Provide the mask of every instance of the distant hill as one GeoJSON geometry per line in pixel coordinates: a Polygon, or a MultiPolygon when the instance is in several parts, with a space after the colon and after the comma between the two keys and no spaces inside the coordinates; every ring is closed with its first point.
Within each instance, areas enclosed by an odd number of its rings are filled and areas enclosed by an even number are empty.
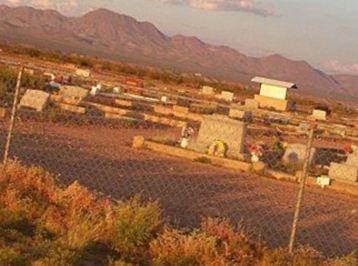
{"type": "Polygon", "coordinates": [[[153,24],[146,22],[139,22],[133,18],[104,9],[99,9],[88,13],[80,17],[66,17],[53,10],[40,10],[29,7],[22,7],[12,8],[2,5],[0,9],[0,41],[30,44],[40,48],[46,48],[92,55],[150,65],[186,71],[199,72],[217,78],[248,83],[253,76],[259,75],[297,83],[302,92],[317,96],[328,96],[342,99],[347,98],[352,99],[358,95],[357,77],[346,75],[328,75],[319,70],[314,68],[304,61],[294,61],[279,55],[273,55],[259,58],[249,57],[231,48],[224,46],[216,46],[208,44],[195,37],[187,37],[180,35],[169,37],[160,32],[153,24]]]}

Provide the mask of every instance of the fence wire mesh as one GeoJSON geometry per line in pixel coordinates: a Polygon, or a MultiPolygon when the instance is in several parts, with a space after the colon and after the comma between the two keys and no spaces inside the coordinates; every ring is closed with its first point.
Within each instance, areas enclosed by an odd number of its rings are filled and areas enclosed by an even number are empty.
{"type": "MultiPolygon", "coordinates": [[[[61,93],[53,93],[49,105],[39,113],[19,106],[9,157],[28,165],[38,165],[56,175],[59,183],[66,186],[75,181],[117,200],[124,200],[139,194],[146,200],[158,200],[163,208],[165,217],[172,225],[180,227],[196,227],[203,217],[210,216],[228,218],[234,223],[241,223],[253,238],[263,241],[271,248],[288,246],[299,187],[297,181],[302,175],[308,140],[308,129],[293,130],[286,122],[265,116],[258,119],[255,115],[234,120],[224,116],[229,110],[219,109],[220,115],[203,116],[204,111],[197,106],[192,110],[188,110],[184,103],[180,106],[161,105],[125,99],[118,99],[102,96],[89,96],[80,102],[73,98],[60,97],[61,93]]],[[[329,257],[346,254],[358,247],[358,198],[347,193],[338,192],[309,184],[305,189],[297,230],[296,245],[309,245],[329,257]]],[[[346,166],[346,161],[356,155],[353,145],[357,145],[356,140],[334,136],[328,131],[317,129],[313,146],[315,151],[310,159],[308,183],[316,183],[319,176],[325,182],[325,176],[332,176],[332,163],[339,165],[334,175],[335,185],[352,190],[357,189],[354,170],[350,170],[352,176],[348,177],[347,171],[357,165],[346,166]]],[[[9,109],[7,115],[0,119],[0,149],[4,149],[10,120],[9,109]]]]}

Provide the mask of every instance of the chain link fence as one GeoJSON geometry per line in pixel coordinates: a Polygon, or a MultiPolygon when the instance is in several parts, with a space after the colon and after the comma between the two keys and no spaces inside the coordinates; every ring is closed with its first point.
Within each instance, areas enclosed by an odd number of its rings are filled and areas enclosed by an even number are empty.
{"type": "MultiPolygon", "coordinates": [[[[83,185],[118,200],[127,199],[139,194],[145,200],[158,200],[163,208],[165,218],[174,226],[182,228],[196,227],[204,216],[229,218],[232,223],[240,223],[253,238],[265,242],[270,248],[287,247],[290,241],[294,246],[309,245],[329,257],[348,254],[358,247],[358,212],[357,181],[354,177],[354,168],[357,176],[356,151],[357,140],[331,131],[329,127],[324,130],[317,126],[309,139],[310,126],[270,116],[270,111],[259,116],[259,110],[248,112],[238,110],[234,116],[230,108],[192,105],[186,102],[178,104],[164,104],[115,95],[80,96],[79,90],[70,97],[62,91],[51,92],[42,109],[35,111],[27,108],[23,100],[26,90],[21,89],[8,157],[12,160],[18,160],[27,165],[38,165],[56,175],[59,183],[65,186],[77,181],[83,185]],[[303,196],[297,204],[300,188],[303,196]],[[298,222],[293,225],[294,213],[298,222]],[[318,184],[327,188],[322,189],[318,184]]],[[[4,152],[11,121],[11,108],[6,108],[6,115],[0,118],[0,149],[4,152]]]]}

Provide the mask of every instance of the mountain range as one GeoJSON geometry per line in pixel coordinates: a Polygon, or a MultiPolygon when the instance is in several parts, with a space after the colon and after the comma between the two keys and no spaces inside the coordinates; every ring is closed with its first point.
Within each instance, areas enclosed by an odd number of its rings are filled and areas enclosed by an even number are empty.
{"type": "Polygon", "coordinates": [[[329,75],[313,67],[304,61],[297,61],[289,59],[277,54],[264,57],[249,57],[227,46],[210,45],[195,37],[188,37],[181,35],[167,36],[157,29],[153,24],[146,22],[140,22],[130,16],[122,15],[106,9],[99,9],[78,17],[67,17],[54,10],[41,10],[30,7],[11,7],[0,5],[0,41],[14,43],[29,44],[38,48],[42,48],[93,55],[116,60],[125,60],[135,63],[173,69],[185,72],[199,72],[215,78],[248,83],[253,76],[263,76],[296,83],[302,92],[316,96],[325,97],[335,97],[339,99],[358,99],[358,76],[346,75],[329,75]]]}

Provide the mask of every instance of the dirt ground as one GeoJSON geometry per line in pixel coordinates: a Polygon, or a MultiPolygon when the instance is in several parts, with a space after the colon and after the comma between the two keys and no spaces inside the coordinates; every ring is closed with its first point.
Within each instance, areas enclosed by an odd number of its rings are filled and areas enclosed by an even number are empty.
{"type": "MultiPolygon", "coordinates": [[[[175,226],[182,227],[193,227],[199,224],[202,217],[209,216],[227,217],[234,223],[240,223],[252,236],[265,242],[271,247],[287,246],[298,187],[296,184],[273,180],[253,175],[192,162],[142,150],[135,150],[130,147],[133,137],[137,135],[154,138],[163,137],[176,137],[180,135],[179,129],[171,129],[144,124],[140,125],[94,123],[87,125],[78,125],[75,120],[65,125],[46,122],[26,122],[20,119],[17,123],[9,157],[16,158],[27,164],[40,165],[56,175],[60,184],[67,185],[76,181],[92,189],[118,200],[124,200],[140,193],[144,199],[158,200],[163,208],[163,216],[175,226]]],[[[358,247],[358,198],[325,190],[315,187],[308,187],[305,193],[298,233],[298,243],[303,245],[308,244],[325,254],[331,256],[346,254],[358,247]]],[[[5,140],[7,123],[0,121],[0,149],[3,150],[5,140]]]]}

